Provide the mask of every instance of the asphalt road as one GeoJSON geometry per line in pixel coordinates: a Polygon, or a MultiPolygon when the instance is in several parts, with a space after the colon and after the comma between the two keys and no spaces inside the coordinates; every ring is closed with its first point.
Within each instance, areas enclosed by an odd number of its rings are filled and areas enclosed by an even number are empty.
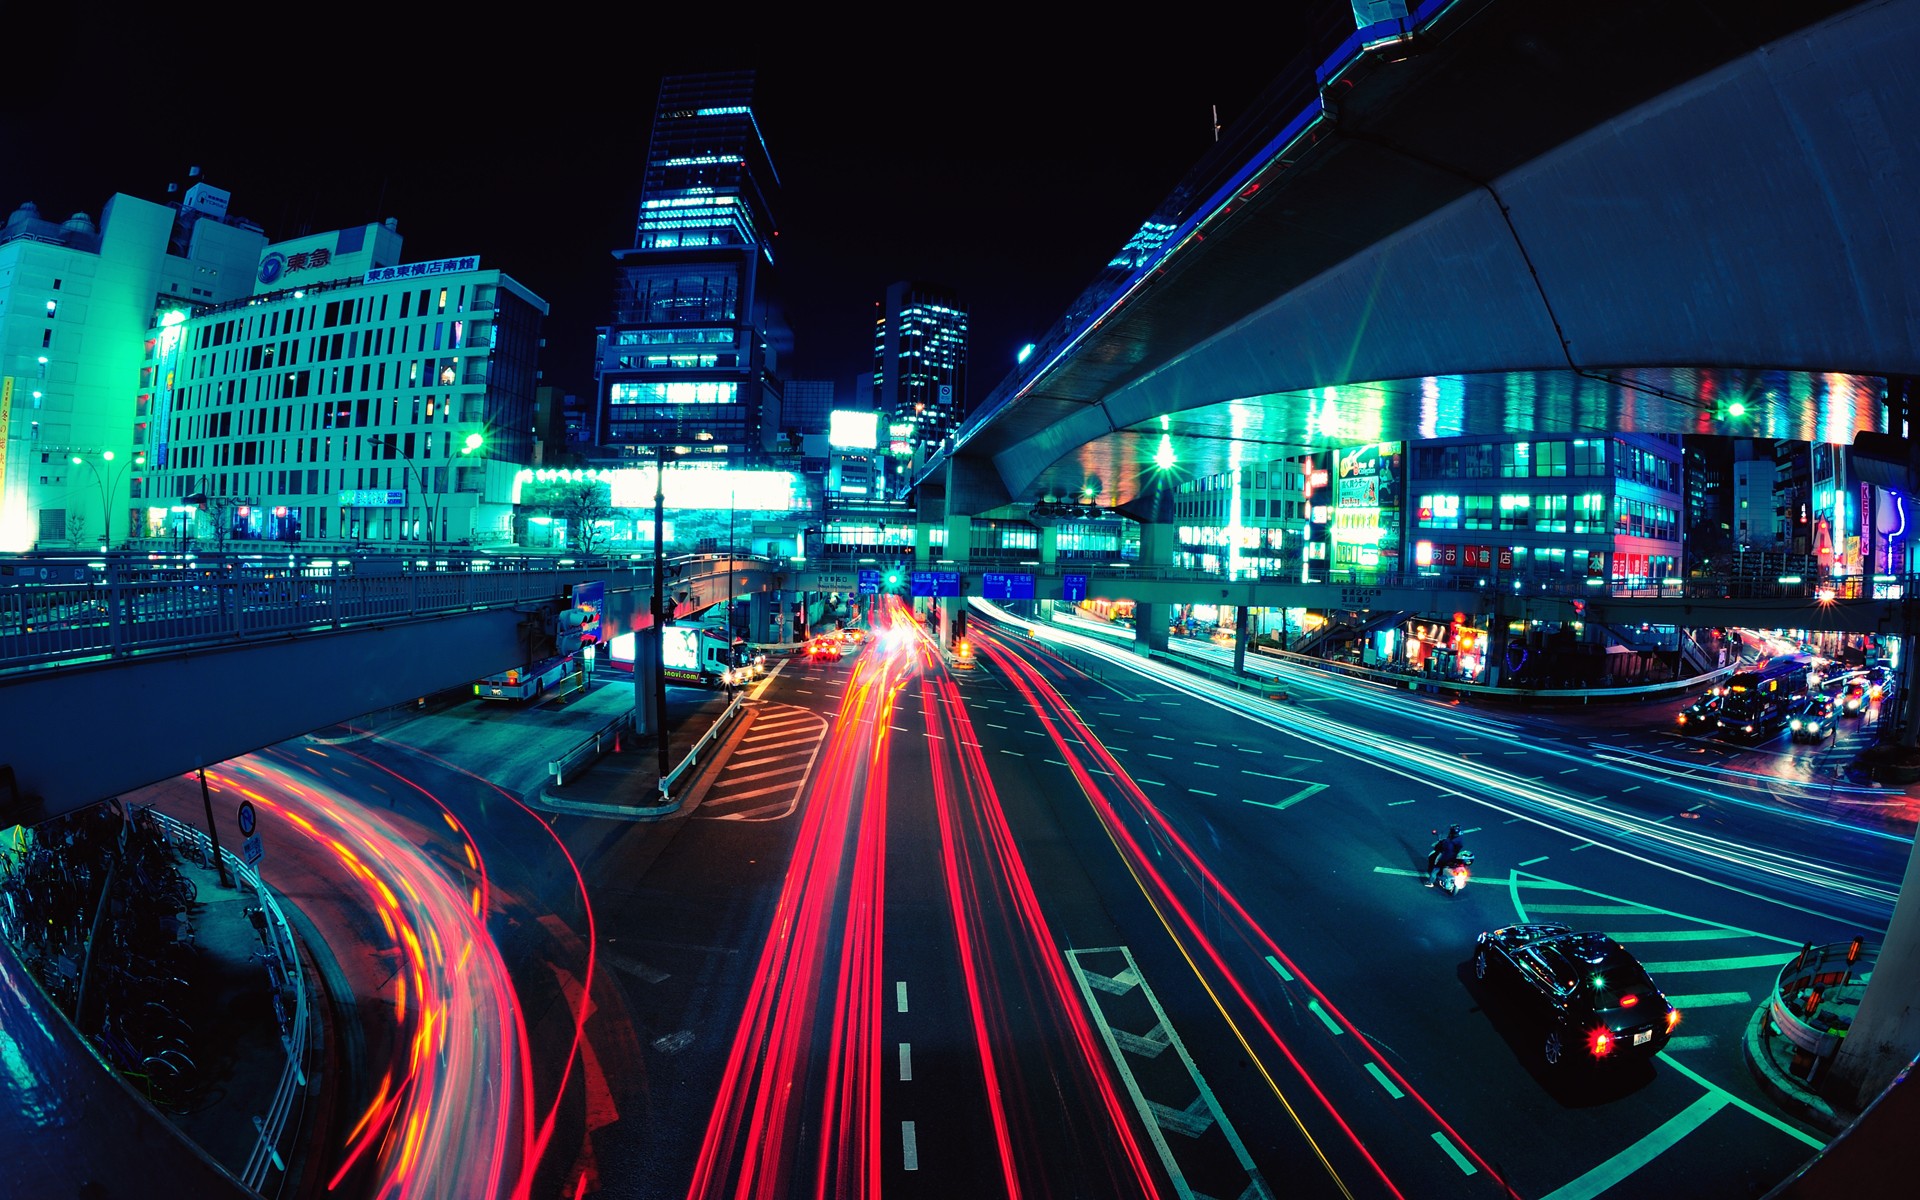
{"type": "Polygon", "coordinates": [[[404,907],[447,939],[484,931],[498,955],[498,979],[434,978],[471,1011],[477,1052],[440,1059],[441,1100],[475,1122],[448,1121],[441,1151],[455,1154],[491,1116],[488,1096],[515,1096],[499,1159],[530,1196],[1497,1196],[1582,1200],[1615,1188],[1683,1190],[1699,1200],[1756,1195],[1791,1172],[1822,1140],[1774,1111],[1741,1062],[1740,1037],[1778,968],[1802,944],[1882,930],[1911,848],[1913,808],[1904,793],[1846,785],[1783,747],[1726,748],[1674,737],[1669,714],[1494,713],[1287,668],[1288,705],[1229,691],[1125,652],[975,619],[976,667],[955,671],[904,618],[840,663],[793,662],[755,692],[683,815],[651,825],[559,815],[519,803],[561,714],[472,712],[417,739],[275,751],[257,773],[353,802],[419,891],[449,897],[404,907]],[[1562,1077],[1470,969],[1475,934],[1524,919],[1606,930],[1635,951],[1685,1015],[1672,1043],[1653,1063],[1562,1077]],[[1457,820],[1478,856],[1475,881],[1456,899],[1420,886],[1431,830],[1457,820]],[[520,1066],[490,1084],[480,1056],[506,1045],[520,1066]]]}

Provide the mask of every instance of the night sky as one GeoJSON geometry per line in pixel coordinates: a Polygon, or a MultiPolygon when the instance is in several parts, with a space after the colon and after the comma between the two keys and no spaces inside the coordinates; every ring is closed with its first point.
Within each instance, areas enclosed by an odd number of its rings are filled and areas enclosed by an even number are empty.
{"type": "Polygon", "coordinates": [[[873,309],[889,282],[908,277],[954,286],[972,309],[970,400],[981,398],[1010,370],[1018,346],[1040,337],[1209,146],[1213,103],[1227,125],[1266,87],[1301,41],[1286,16],[1265,15],[1260,33],[1192,27],[1134,29],[1115,11],[1098,33],[974,23],[943,29],[901,9],[740,33],[724,21],[750,10],[644,7],[524,30],[486,10],[443,9],[444,23],[327,11],[309,27],[266,27],[199,8],[163,22],[70,22],[27,33],[36,51],[13,56],[11,95],[60,97],[46,106],[11,103],[0,109],[0,207],[33,200],[50,220],[100,209],[115,190],[159,201],[193,164],[275,239],[397,216],[408,261],[477,253],[548,299],[546,383],[590,393],[593,326],[605,319],[611,288],[610,250],[629,245],[659,76],[749,66],[760,72],[756,109],[783,186],[776,255],[797,335],[793,377],[833,379],[848,402],[855,377],[870,371],[873,309]],[[713,47],[675,49],[708,31],[713,47]]]}

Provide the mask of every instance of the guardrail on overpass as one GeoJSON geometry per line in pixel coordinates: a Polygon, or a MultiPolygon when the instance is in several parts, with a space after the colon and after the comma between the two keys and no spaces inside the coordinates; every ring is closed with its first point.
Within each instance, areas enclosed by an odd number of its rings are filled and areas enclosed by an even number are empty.
{"type": "MultiPolygon", "coordinates": [[[[1920,584],[1920,577],[1886,575],[1784,580],[1768,586],[1709,580],[1660,580],[1642,584],[1504,572],[1379,573],[1352,580],[1301,580],[1296,576],[1229,577],[1204,570],[1113,562],[973,559],[912,568],[912,573],[944,572],[958,575],[960,596],[1006,600],[1007,594],[988,595],[988,575],[1031,576],[1034,600],[1067,600],[1066,577],[1078,579],[1080,599],[1328,610],[1393,610],[1432,614],[1456,612],[1558,621],[1572,619],[1626,625],[1647,622],[1697,627],[1730,625],[1859,633],[1905,633],[1905,601],[1920,584]]],[[[793,575],[811,590],[854,592],[865,564],[796,570],[793,575]]]]}
{"type": "MultiPolygon", "coordinates": [[[[0,762],[0,826],[47,818],[168,776],[233,757],[342,720],[465,684],[529,656],[529,637],[549,630],[561,599],[574,583],[605,580],[608,614],[644,612],[651,594],[651,573],[616,561],[559,566],[549,558],[514,569],[376,572],[361,564],[347,576],[221,569],[211,574],[128,569],[96,582],[0,585],[0,726],[9,732],[0,762]]],[[[743,594],[771,584],[770,563],[718,555],[679,560],[671,592],[687,595],[686,610],[725,596],[728,578],[743,594]]]]}

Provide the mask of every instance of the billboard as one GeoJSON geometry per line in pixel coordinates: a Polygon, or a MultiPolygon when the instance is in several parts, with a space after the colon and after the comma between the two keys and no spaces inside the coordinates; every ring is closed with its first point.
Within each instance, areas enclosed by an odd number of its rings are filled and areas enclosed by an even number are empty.
{"type": "Polygon", "coordinates": [[[868,411],[835,409],[830,412],[829,445],[834,448],[874,450],[878,444],[878,412],[868,411]]]}

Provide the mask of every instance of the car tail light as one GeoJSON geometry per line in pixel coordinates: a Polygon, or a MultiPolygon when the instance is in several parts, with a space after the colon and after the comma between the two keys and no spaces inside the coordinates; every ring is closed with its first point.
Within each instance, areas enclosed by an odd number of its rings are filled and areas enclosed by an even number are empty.
{"type": "Polygon", "coordinates": [[[1628,994],[1621,997],[1620,1004],[1622,1008],[1630,1008],[1635,1006],[1639,1001],[1637,994],[1628,994]]]}
{"type": "Polygon", "coordinates": [[[1680,1021],[1681,1017],[1681,1012],[1677,1009],[1670,1009],[1667,1018],[1667,1026],[1669,1033],[1675,1028],[1680,1021]]]}
{"type": "Polygon", "coordinates": [[[1610,1054],[1614,1046],[1614,1037],[1607,1028],[1598,1028],[1591,1033],[1589,1039],[1589,1050],[1594,1058],[1603,1058],[1610,1054]]]}

